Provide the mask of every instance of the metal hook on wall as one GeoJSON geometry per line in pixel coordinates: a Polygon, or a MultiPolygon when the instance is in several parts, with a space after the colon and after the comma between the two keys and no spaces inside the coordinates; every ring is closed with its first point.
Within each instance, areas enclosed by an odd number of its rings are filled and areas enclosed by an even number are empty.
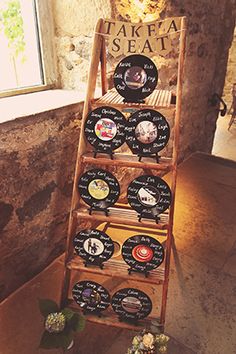
{"type": "Polygon", "coordinates": [[[212,106],[216,106],[220,101],[223,105],[223,108],[221,109],[219,109],[220,114],[222,117],[226,115],[227,110],[227,106],[223,99],[216,93],[215,92],[209,100],[209,102],[212,106]]]}

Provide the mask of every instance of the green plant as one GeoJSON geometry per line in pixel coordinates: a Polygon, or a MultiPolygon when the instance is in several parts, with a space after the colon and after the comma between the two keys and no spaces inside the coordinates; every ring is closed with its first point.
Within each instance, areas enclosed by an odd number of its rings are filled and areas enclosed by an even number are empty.
{"type": "Polygon", "coordinates": [[[45,320],[44,325],[45,329],[42,335],[40,343],[40,348],[48,349],[57,348],[61,348],[65,351],[69,346],[73,340],[74,333],[78,332],[83,330],[85,325],[85,321],[84,317],[75,312],[69,308],[64,308],[60,310],[57,304],[53,300],[47,299],[39,299],[39,309],[45,320]]]}
{"type": "MultiPolygon", "coordinates": [[[[21,13],[20,3],[19,0],[10,0],[5,4],[7,5],[0,10],[0,22],[1,26],[0,28],[4,33],[8,40],[8,45],[12,52],[12,57],[17,57],[25,51],[24,29],[23,24],[23,19],[21,13]]],[[[22,61],[24,58],[22,55],[22,61]]]]}

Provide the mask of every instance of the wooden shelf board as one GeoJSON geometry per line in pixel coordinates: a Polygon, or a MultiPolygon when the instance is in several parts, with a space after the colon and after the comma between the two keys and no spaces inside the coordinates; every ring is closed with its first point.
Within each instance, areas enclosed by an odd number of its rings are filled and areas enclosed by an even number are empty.
{"type": "MultiPolygon", "coordinates": [[[[156,321],[159,319],[152,317],[148,317],[144,319],[139,321],[135,324],[123,321],[119,321],[118,316],[110,309],[107,310],[101,313],[101,317],[96,316],[92,314],[88,314],[84,315],[87,321],[99,324],[105,325],[132,330],[136,330],[139,331],[141,330],[149,327],[152,321],[156,321]]],[[[73,302],[68,305],[71,308],[76,311],[77,311],[81,314],[84,314],[83,313],[78,305],[73,301],[73,302]]],[[[162,327],[161,323],[159,327],[162,327]]]]}
{"type": "Polygon", "coordinates": [[[138,156],[134,155],[125,154],[119,153],[115,153],[112,159],[108,157],[104,154],[100,154],[94,159],[93,154],[88,152],[82,156],[82,162],[84,163],[97,164],[117,166],[122,166],[135,168],[148,169],[160,170],[168,172],[173,168],[172,162],[172,158],[160,158],[159,164],[155,160],[155,158],[145,157],[140,161],[138,161],[138,156]]]}
{"type": "Polygon", "coordinates": [[[124,98],[117,92],[115,88],[109,90],[105,95],[96,100],[92,101],[92,108],[94,108],[102,106],[111,105],[116,108],[135,108],[139,109],[141,108],[150,109],[160,107],[165,108],[172,107],[170,106],[175,107],[175,105],[171,104],[172,92],[168,90],[154,90],[152,94],[148,97],[146,98],[144,103],[129,103],[123,102],[124,98]]]}
{"type": "Polygon", "coordinates": [[[125,262],[121,260],[110,259],[110,260],[104,263],[104,267],[102,270],[98,267],[90,265],[86,267],[84,265],[84,261],[80,257],[76,256],[67,264],[68,269],[77,270],[90,273],[103,275],[106,276],[124,278],[128,280],[141,281],[142,283],[157,284],[163,284],[164,280],[164,268],[162,267],[157,268],[151,271],[147,279],[144,274],[132,272],[129,276],[128,271],[129,266],[125,262]]]}
{"type": "Polygon", "coordinates": [[[155,220],[149,219],[142,219],[139,223],[138,218],[138,214],[134,210],[126,208],[112,207],[109,208],[110,212],[108,217],[103,212],[99,212],[95,211],[90,215],[86,207],[81,206],[78,210],[74,210],[73,215],[75,217],[86,220],[106,222],[126,225],[135,226],[151,227],[155,229],[168,229],[168,221],[169,217],[167,213],[160,214],[160,223],[156,224],[155,220]]]}

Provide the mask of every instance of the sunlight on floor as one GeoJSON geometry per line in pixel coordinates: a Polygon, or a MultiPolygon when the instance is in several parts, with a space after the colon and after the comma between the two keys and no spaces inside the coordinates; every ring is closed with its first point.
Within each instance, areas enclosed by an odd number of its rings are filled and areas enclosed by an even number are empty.
{"type": "Polygon", "coordinates": [[[212,152],[212,154],[217,156],[236,161],[236,124],[234,123],[231,127],[229,131],[228,130],[228,126],[231,115],[227,115],[224,117],[219,117],[217,122],[217,126],[212,152]]]}

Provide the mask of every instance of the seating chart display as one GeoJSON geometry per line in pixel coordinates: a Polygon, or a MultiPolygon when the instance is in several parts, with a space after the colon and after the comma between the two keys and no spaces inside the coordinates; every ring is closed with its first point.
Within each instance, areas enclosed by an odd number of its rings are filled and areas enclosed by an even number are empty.
{"type": "Polygon", "coordinates": [[[147,272],[156,268],[163,262],[164,258],[164,249],[161,243],[152,237],[145,235],[136,235],[127,239],[124,243],[122,247],[122,255],[125,262],[129,265],[131,270],[142,272],[147,272]]]}
{"type": "Polygon", "coordinates": [[[110,172],[100,169],[92,169],[84,173],[80,178],[78,185],[79,192],[82,199],[89,205],[94,208],[105,209],[114,204],[118,200],[120,192],[119,184],[117,180],[110,172]]]}
{"type": "Polygon", "coordinates": [[[99,152],[110,153],[119,147],[124,143],[125,139],[125,132],[126,120],[123,115],[120,111],[111,107],[106,106],[102,107],[99,107],[94,110],[90,112],[85,123],[84,131],[86,138],[91,145],[99,152]]]}
{"type": "Polygon", "coordinates": [[[86,312],[94,312],[98,313],[103,311],[107,309],[107,308],[110,304],[110,296],[108,292],[104,287],[97,283],[92,281],[82,281],[75,284],[72,290],[72,294],[73,298],[78,305],[86,312]]]}
{"type": "Polygon", "coordinates": [[[109,236],[105,232],[94,229],[87,229],[81,231],[75,236],[74,241],[74,247],[77,254],[87,262],[84,264],[92,264],[100,266],[106,261],[111,258],[114,252],[114,246],[113,242],[109,236]]]}
{"type": "Polygon", "coordinates": [[[142,175],[135,179],[131,183],[128,187],[127,193],[127,197],[128,201],[132,208],[138,212],[142,217],[151,218],[155,219],[158,215],[166,210],[170,206],[171,200],[171,191],[167,183],[159,177],[150,175],[142,175]]]}
{"type": "Polygon", "coordinates": [[[132,114],[128,120],[126,128],[126,142],[134,154],[143,155],[141,156],[156,154],[164,148],[168,142],[170,134],[170,128],[168,123],[164,116],[157,111],[150,109],[143,109],[136,112],[132,114]]]}
{"type": "Polygon", "coordinates": [[[112,297],[111,304],[113,309],[119,317],[120,320],[124,320],[131,321],[143,319],[149,315],[152,309],[152,303],[150,298],[143,292],[137,289],[131,288],[125,288],[117,291],[112,297]]]}
{"type": "Polygon", "coordinates": [[[149,58],[143,55],[135,54],[126,57],[119,62],[115,70],[113,78],[114,80],[114,85],[119,94],[124,97],[126,102],[142,102],[144,98],[148,97],[154,90],[157,84],[158,80],[158,72],[156,67],[153,61],[149,58]]]}

